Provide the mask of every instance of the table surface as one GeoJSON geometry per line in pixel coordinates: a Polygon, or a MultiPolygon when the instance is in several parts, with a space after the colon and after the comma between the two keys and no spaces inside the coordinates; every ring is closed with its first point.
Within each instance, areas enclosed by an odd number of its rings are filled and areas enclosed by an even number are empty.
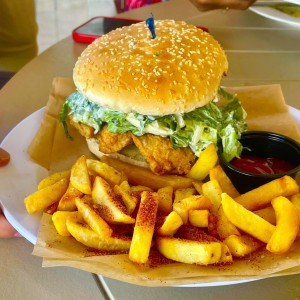
{"type": "MultiPolygon", "coordinates": [[[[31,255],[33,246],[23,238],[0,239],[0,254],[2,258],[0,277],[2,299],[118,299],[201,299],[225,299],[253,299],[253,291],[257,299],[299,299],[300,291],[300,276],[295,275],[227,286],[194,288],[179,287],[155,288],[141,287],[128,284],[111,279],[95,276],[87,272],[63,267],[57,268],[41,268],[42,260],[31,255]]],[[[163,18],[169,18],[185,20],[190,23],[208,27],[210,32],[223,46],[227,54],[229,62],[229,71],[227,76],[223,81],[224,86],[235,86],[269,84],[281,84],[284,96],[288,104],[300,110],[300,28],[264,18],[250,11],[219,10],[206,13],[200,13],[191,4],[181,0],[172,1],[147,7],[121,14],[125,17],[146,19],[152,11],[156,19],[163,18]]],[[[54,77],[72,77],[72,69],[77,58],[87,45],[73,42],[70,36],[47,50],[30,62],[15,75],[0,92],[0,141],[7,135],[12,128],[27,116],[46,104],[54,77]]]]}

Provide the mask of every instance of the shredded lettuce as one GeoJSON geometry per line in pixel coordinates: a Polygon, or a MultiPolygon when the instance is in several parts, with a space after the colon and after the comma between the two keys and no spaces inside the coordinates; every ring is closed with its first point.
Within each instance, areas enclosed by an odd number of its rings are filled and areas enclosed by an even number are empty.
{"type": "Polygon", "coordinates": [[[174,148],[183,147],[190,147],[197,157],[209,144],[214,143],[219,151],[221,151],[225,159],[229,161],[235,157],[239,157],[242,150],[242,146],[239,141],[241,135],[247,128],[245,121],[246,113],[242,107],[240,101],[235,95],[231,95],[221,87],[218,92],[218,98],[223,104],[219,106],[212,102],[189,113],[160,116],[152,116],[142,115],[135,112],[125,113],[113,111],[89,101],[86,97],[79,92],[75,92],[67,98],[60,116],[62,122],[67,133],[66,119],[68,115],[72,115],[74,121],[83,123],[94,128],[96,134],[104,124],[108,124],[108,131],[115,133],[124,133],[129,131],[138,136],[148,133],[170,138],[174,148]]]}

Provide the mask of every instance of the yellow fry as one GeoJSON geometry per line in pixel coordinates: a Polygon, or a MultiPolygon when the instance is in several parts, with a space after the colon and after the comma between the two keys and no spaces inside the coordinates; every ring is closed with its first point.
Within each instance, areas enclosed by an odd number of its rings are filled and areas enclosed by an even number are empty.
{"type": "Polygon", "coordinates": [[[299,231],[300,225],[300,220],[298,211],[296,207],[285,197],[281,196],[273,199],[271,203],[275,211],[276,217],[276,225],[275,230],[272,235],[266,247],[270,252],[278,254],[282,254],[287,252],[290,248],[296,238],[299,231]]]}
{"type": "Polygon", "coordinates": [[[27,212],[31,214],[45,210],[48,207],[59,200],[66,191],[68,186],[68,180],[66,179],[62,179],[51,185],[39,190],[28,196],[24,199],[24,202],[27,212]]]}
{"type": "Polygon", "coordinates": [[[196,180],[200,180],[200,181],[204,179],[208,176],[210,169],[212,169],[216,164],[218,160],[218,155],[214,144],[212,142],[200,155],[198,159],[191,169],[187,175],[188,177],[193,179],[196,180]]]}
{"type": "Polygon", "coordinates": [[[130,248],[131,241],[130,238],[124,236],[120,237],[103,237],[99,235],[87,226],[77,222],[67,219],[66,224],[68,230],[73,237],[79,242],[89,247],[100,250],[114,251],[127,250],[130,248]]]}
{"type": "Polygon", "coordinates": [[[157,247],[160,253],[166,257],[175,261],[185,263],[192,264],[207,265],[217,263],[220,261],[222,253],[222,243],[218,242],[202,242],[183,239],[168,237],[157,237],[156,239],[157,247]]]}
{"type": "Polygon", "coordinates": [[[165,187],[160,189],[159,188],[157,192],[159,196],[159,203],[158,210],[165,213],[170,213],[172,212],[173,204],[173,187],[169,186],[165,187]]]}
{"type": "Polygon", "coordinates": [[[181,217],[174,211],[172,211],[165,219],[165,220],[160,228],[157,229],[157,234],[161,236],[173,236],[177,230],[183,223],[181,217]]]}
{"type": "Polygon", "coordinates": [[[83,154],[75,163],[71,168],[71,172],[70,181],[74,187],[80,191],[85,194],[91,194],[91,183],[87,166],[86,162],[86,158],[83,154]]]}
{"type": "Polygon", "coordinates": [[[62,197],[59,202],[58,207],[57,209],[60,211],[75,211],[76,209],[75,199],[78,197],[82,197],[83,195],[83,193],[81,192],[72,185],[70,182],[68,188],[66,192],[62,197]]]}
{"type": "Polygon", "coordinates": [[[188,213],[188,219],[190,224],[197,227],[208,227],[209,214],[209,210],[189,210],[188,213]]]}
{"type": "Polygon", "coordinates": [[[78,211],[56,211],[52,216],[52,220],[57,232],[62,236],[71,236],[71,235],[67,228],[66,224],[66,220],[69,218],[73,219],[71,220],[82,221],[82,218],[78,211]]]}
{"type": "Polygon", "coordinates": [[[147,263],[153,236],[155,226],[157,210],[159,201],[159,197],[157,193],[153,192],[145,191],[141,195],[141,200],[135,223],[134,229],[131,246],[129,252],[129,259],[134,262],[140,264],[147,263]]]}
{"type": "Polygon", "coordinates": [[[203,183],[202,188],[202,194],[207,197],[211,201],[212,205],[211,212],[215,215],[217,214],[218,210],[221,205],[221,198],[222,190],[217,180],[210,180],[205,183],[203,183]]]}
{"type": "Polygon", "coordinates": [[[38,187],[37,189],[39,190],[51,185],[52,185],[56,182],[62,179],[66,179],[69,180],[70,176],[70,170],[66,170],[66,171],[57,172],[50,175],[39,182],[38,187]]]}
{"type": "Polygon", "coordinates": [[[259,187],[239,196],[235,200],[249,210],[256,210],[266,206],[270,203],[272,199],[277,198],[275,197],[283,196],[287,197],[295,194],[299,192],[299,187],[297,183],[294,179],[289,176],[284,176],[274,180],[259,187]]]}
{"type": "Polygon", "coordinates": [[[276,227],[266,221],[262,218],[244,207],[238,203],[225,193],[222,193],[222,207],[227,218],[237,227],[252,236],[263,242],[268,243],[276,227]]]}
{"type": "Polygon", "coordinates": [[[86,201],[82,199],[78,198],[75,199],[76,207],[77,207],[79,212],[83,218],[86,223],[91,227],[91,229],[101,236],[104,237],[109,237],[111,236],[113,231],[109,225],[106,222],[99,214],[96,209],[95,209],[86,201]]]}

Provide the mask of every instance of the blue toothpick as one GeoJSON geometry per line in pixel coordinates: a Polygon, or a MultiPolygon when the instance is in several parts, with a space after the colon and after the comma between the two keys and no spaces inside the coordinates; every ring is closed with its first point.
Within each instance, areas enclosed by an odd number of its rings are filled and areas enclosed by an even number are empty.
{"type": "Polygon", "coordinates": [[[150,17],[147,19],[146,20],[146,24],[148,27],[151,33],[153,39],[155,39],[156,38],[155,27],[154,17],[152,13],[151,12],[152,17],[150,17]]]}

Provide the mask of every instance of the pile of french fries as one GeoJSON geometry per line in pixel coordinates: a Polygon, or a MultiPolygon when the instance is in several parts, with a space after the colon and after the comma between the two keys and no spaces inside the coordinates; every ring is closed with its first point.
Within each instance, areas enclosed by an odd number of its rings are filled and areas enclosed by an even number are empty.
{"type": "Polygon", "coordinates": [[[70,170],[53,174],[44,179],[38,184],[37,191],[25,198],[24,203],[29,214],[40,212],[50,213],[57,233],[63,236],[72,236],[79,242],[91,248],[107,251],[123,251],[129,254],[129,260],[140,265],[147,263],[151,247],[156,247],[161,254],[167,258],[178,262],[203,265],[232,263],[235,257],[244,257],[263,247],[274,254],[283,254],[289,251],[300,233],[300,201],[299,186],[293,178],[286,176],[282,177],[244,194],[240,195],[219,164],[215,147],[211,145],[202,154],[187,176],[159,176],[144,168],[130,165],[110,157],[104,157],[101,161],[83,156],[79,157],[70,170]]]}

